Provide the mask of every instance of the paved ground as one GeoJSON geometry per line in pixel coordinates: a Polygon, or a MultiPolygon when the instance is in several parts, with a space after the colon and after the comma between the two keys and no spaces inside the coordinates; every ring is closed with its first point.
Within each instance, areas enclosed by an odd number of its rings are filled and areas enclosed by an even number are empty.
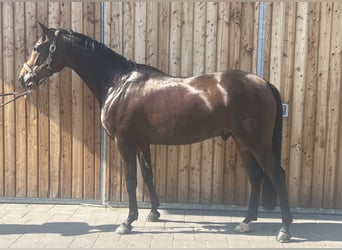
{"type": "Polygon", "coordinates": [[[258,248],[297,247],[313,248],[342,247],[342,215],[294,214],[295,219],[291,229],[293,236],[291,243],[282,244],[275,241],[275,236],[279,227],[279,213],[260,213],[261,218],[252,225],[252,231],[245,235],[235,233],[233,229],[238,222],[242,221],[244,213],[235,211],[176,210],[161,209],[161,221],[153,223],[144,221],[149,211],[145,209],[140,209],[139,220],[135,222],[132,234],[122,236],[115,234],[114,230],[127,216],[127,208],[96,207],[75,205],[48,205],[16,204],[0,204],[0,248],[7,248],[77,248],[81,247],[88,248],[181,248],[185,247],[192,248],[258,248]]]}

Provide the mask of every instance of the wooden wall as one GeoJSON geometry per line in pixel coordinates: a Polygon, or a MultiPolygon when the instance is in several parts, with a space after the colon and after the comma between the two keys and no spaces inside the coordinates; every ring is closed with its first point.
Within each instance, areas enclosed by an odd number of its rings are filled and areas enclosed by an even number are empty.
{"type": "Polygon", "coordinates": [[[342,171],[341,163],[342,157],[342,112],[341,108],[342,100],[341,92],[342,84],[341,72],[342,68],[342,33],[340,28],[342,24],[342,2],[335,1],[320,3],[275,3],[269,5],[267,17],[267,34],[266,65],[265,78],[278,85],[283,97],[283,101],[289,103],[290,115],[288,119],[284,119],[283,138],[283,151],[282,162],[288,177],[288,187],[290,195],[290,203],[299,207],[342,207],[341,191],[342,171]]]}
{"type": "MultiPolygon", "coordinates": [[[[62,73],[52,76],[47,83],[41,86],[26,99],[21,99],[0,109],[0,195],[7,197],[50,198],[64,198],[91,199],[99,197],[100,163],[100,139],[99,106],[94,97],[81,81],[77,74],[66,68],[62,73]]],[[[92,3],[30,2],[21,1],[12,3],[0,3],[1,22],[0,29],[1,37],[0,41],[1,61],[0,75],[1,89],[4,93],[20,89],[17,78],[20,69],[32,50],[34,44],[41,33],[37,24],[37,20],[52,27],[68,27],[98,39],[100,38],[100,5],[92,3]]],[[[0,101],[6,101],[12,97],[5,97],[0,101]]]]}
{"type": "MultiPolygon", "coordinates": [[[[342,208],[342,171],[339,167],[342,157],[342,135],[339,128],[342,123],[341,106],[342,35],[340,29],[342,23],[341,12],[342,4],[336,1],[328,3],[267,3],[265,45],[265,78],[275,84],[281,91],[284,101],[289,104],[289,118],[284,118],[282,166],[286,169],[291,206],[297,207],[342,208]]],[[[67,69],[51,78],[27,99],[21,99],[0,109],[0,156],[0,196],[6,197],[98,199],[100,183],[100,128],[98,103],[76,74],[67,69]]],[[[230,69],[241,69],[252,72],[256,72],[259,3],[197,2],[105,2],[105,44],[130,59],[154,66],[172,75],[186,76],[230,69]]],[[[224,142],[219,137],[195,144],[180,146],[152,146],[155,186],[162,202],[177,203],[226,204],[246,205],[250,191],[245,169],[232,140],[224,142]]],[[[40,32],[36,24],[38,20],[52,27],[70,28],[99,40],[101,23],[100,3],[65,2],[36,3],[32,2],[17,2],[13,3],[0,3],[0,63],[0,91],[7,92],[18,89],[17,76],[22,63],[26,60],[40,32]]],[[[121,161],[114,141],[107,139],[106,198],[110,201],[127,201],[121,161]]],[[[139,201],[149,201],[139,172],[138,197],[139,201]]]]}

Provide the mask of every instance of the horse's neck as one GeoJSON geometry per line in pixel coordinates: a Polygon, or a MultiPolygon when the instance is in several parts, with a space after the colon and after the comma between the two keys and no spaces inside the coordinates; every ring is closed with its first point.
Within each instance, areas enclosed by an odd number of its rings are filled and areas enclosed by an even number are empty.
{"type": "Polygon", "coordinates": [[[101,104],[106,91],[109,86],[107,85],[114,83],[116,79],[120,78],[127,73],[126,65],[122,65],[125,63],[118,54],[118,58],[113,57],[113,58],[104,57],[102,58],[95,53],[97,52],[82,51],[78,49],[71,50],[67,52],[70,60],[68,67],[72,68],[81,78],[87,85],[99,101],[101,104]]]}

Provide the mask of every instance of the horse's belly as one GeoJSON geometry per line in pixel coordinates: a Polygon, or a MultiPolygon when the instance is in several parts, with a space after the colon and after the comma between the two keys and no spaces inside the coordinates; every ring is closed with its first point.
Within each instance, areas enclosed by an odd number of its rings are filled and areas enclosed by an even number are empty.
{"type": "Polygon", "coordinates": [[[198,142],[215,136],[219,135],[227,128],[228,124],[224,120],[226,119],[221,119],[221,122],[214,119],[192,119],[189,117],[185,120],[178,120],[178,121],[170,119],[168,122],[162,123],[157,126],[151,127],[150,136],[149,140],[151,144],[157,144],[178,145],[189,144],[198,142]]]}

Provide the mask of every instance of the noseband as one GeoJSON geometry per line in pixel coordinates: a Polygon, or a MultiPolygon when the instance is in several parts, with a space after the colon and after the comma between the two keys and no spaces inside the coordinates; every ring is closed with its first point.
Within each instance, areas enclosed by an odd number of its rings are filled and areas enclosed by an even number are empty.
{"type": "MultiPolygon", "coordinates": [[[[53,74],[52,67],[53,56],[56,50],[56,42],[58,37],[59,31],[57,30],[53,41],[51,43],[49,47],[49,53],[48,55],[42,64],[36,67],[32,68],[25,62],[23,66],[27,72],[24,77],[24,81],[26,82],[30,79],[32,79],[36,77],[39,71],[43,69],[46,65],[46,69],[49,73],[48,77],[49,76],[51,76],[53,74]]],[[[33,82],[28,82],[26,85],[26,87],[35,87],[37,84],[33,82]]]]}

